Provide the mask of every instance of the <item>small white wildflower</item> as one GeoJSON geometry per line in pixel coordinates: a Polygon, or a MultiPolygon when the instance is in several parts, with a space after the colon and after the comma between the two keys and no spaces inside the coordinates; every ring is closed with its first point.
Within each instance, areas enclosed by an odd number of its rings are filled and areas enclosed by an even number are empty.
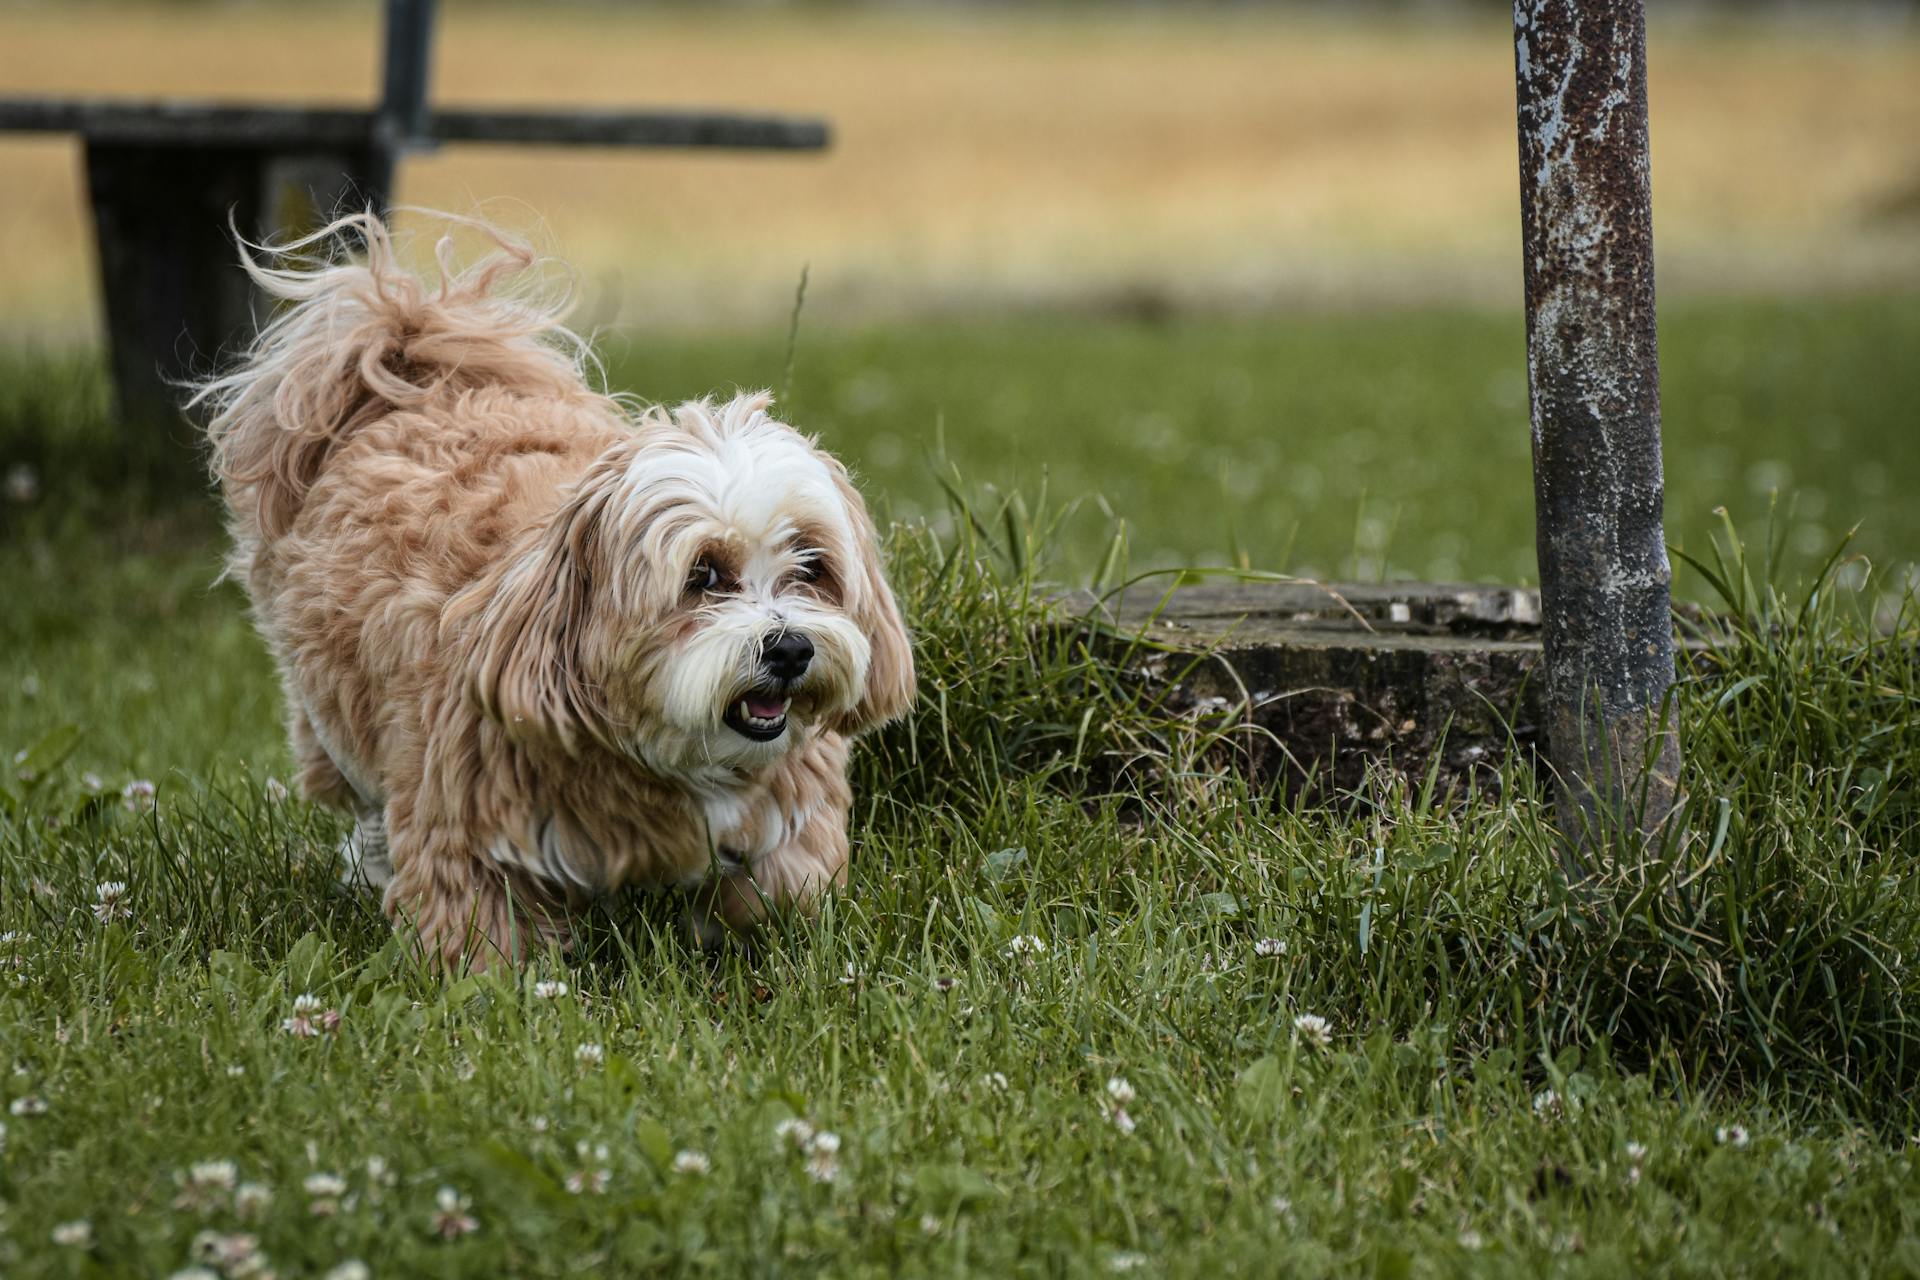
{"type": "Polygon", "coordinates": [[[212,1160],[193,1164],[188,1170],[188,1180],[192,1185],[223,1190],[233,1190],[237,1181],[237,1164],[231,1160],[212,1160]]]}
{"type": "Polygon", "coordinates": [[[358,1259],[348,1259],[338,1264],[324,1273],[323,1280],[371,1280],[371,1270],[366,1263],[358,1259]]]}
{"type": "Polygon", "coordinates": [[[273,1190],[267,1185],[259,1182],[249,1181],[239,1185],[234,1191],[234,1209],[243,1218],[257,1217],[266,1210],[273,1197],[273,1190]]]}
{"type": "Polygon", "coordinates": [[[569,994],[570,988],[566,982],[557,980],[545,980],[534,983],[533,993],[536,998],[547,1000],[558,999],[569,994]]]}
{"type": "Polygon", "coordinates": [[[1132,1135],[1138,1126],[1135,1121],[1124,1107],[1116,1107],[1110,1111],[1110,1119],[1123,1135],[1132,1135]]]}
{"type": "Polygon", "coordinates": [[[121,794],[123,807],[129,812],[139,814],[149,812],[154,809],[157,790],[154,783],[148,780],[137,779],[127,783],[123,788],[121,794]]]}
{"type": "Polygon", "coordinates": [[[611,1177],[610,1170],[603,1168],[589,1170],[578,1170],[569,1174],[565,1181],[566,1188],[571,1194],[579,1195],[591,1190],[594,1194],[604,1194],[611,1177]]]}
{"type": "Polygon", "coordinates": [[[323,1008],[323,1001],[312,993],[308,992],[296,996],[293,1002],[293,1010],[295,1014],[316,1014],[323,1008]]]}
{"type": "Polygon", "coordinates": [[[787,1143],[797,1149],[804,1149],[811,1141],[815,1132],[812,1125],[804,1119],[796,1117],[790,1117],[779,1121],[774,1130],[776,1141],[787,1143]]]}
{"type": "Polygon", "coordinates": [[[1636,1164],[1642,1163],[1648,1155],[1648,1149],[1646,1145],[1635,1141],[1631,1141],[1626,1144],[1625,1150],[1629,1160],[1636,1164]]]}
{"type": "Polygon", "coordinates": [[[35,1116],[45,1114],[50,1107],[45,1099],[37,1095],[28,1094],[14,1099],[9,1107],[10,1113],[17,1117],[35,1116]]]}
{"type": "Polygon", "coordinates": [[[5,475],[4,490],[7,498],[10,502],[20,505],[30,504],[36,499],[40,491],[39,475],[33,466],[23,461],[10,466],[5,475]]]}
{"type": "Polygon", "coordinates": [[[928,1236],[935,1236],[941,1231],[942,1227],[941,1219],[930,1213],[922,1215],[919,1221],[919,1225],[922,1233],[928,1236]]]}
{"type": "Polygon", "coordinates": [[[124,881],[109,880],[98,883],[96,887],[96,900],[92,908],[96,920],[103,924],[131,915],[131,910],[125,900],[127,886],[124,881]]]}
{"type": "Polygon", "coordinates": [[[584,1066],[597,1067],[604,1062],[604,1050],[601,1044],[593,1042],[583,1042],[576,1047],[575,1054],[576,1061],[584,1066]]]}
{"type": "Polygon", "coordinates": [[[957,979],[950,976],[941,976],[934,979],[932,985],[937,992],[944,995],[951,992],[957,985],[957,979]]]}
{"type": "Polygon", "coordinates": [[[806,1166],[806,1171],[809,1177],[818,1183],[829,1184],[835,1182],[839,1174],[839,1163],[837,1155],[830,1151],[817,1151],[809,1156],[806,1166]]]}
{"type": "Polygon", "coordinates": [[[705,1153],[695,1150],[682,1150],[676,1154],[672,1163],[672,1170],[677,1174],[706,1175],[711,1172],[711,1161],[705,1153]]]}
{"type": "Polygon", "coordinates": [[[1459,1245],[1469,1251],[1478,1251],[1484,1247],[1484,1238],[1478,1231],[1470,1228],[1461,1231],[1457,1238],[1459,1245]]]}
{"type": "Polygon", "coordinates": [[[1545,1119],[1557,1119],[1563,1114],[1565,1109],[1562,1097],[1556,1090],[1549,1088],[1537,1093],[1532,1100],[1532,1109],[1535,1115],[1545,1119]]]}
{"type": "Polygon", "coordinates": [[[307,1176],[303,1182],[303,1189],[309,1196],[322,1197],[337,1197],[345,1194],[348,1185],[345,1179],[337,1174],[329,1172],[317,1172],[307,1176]]]}
{"type": "Polygon", "coordinates": [[[470,1212],[470,1199],[451,1186],[442,1186],[436,1194],[436,1212],[433,1219],[433,1228],[443,1239],[452,1240],[479,1230],[479,1222],[470,1212]]]}
{"type": "Polygon", "coordinates": [[[982,1078],[982,1083],[995,1092],[1006,1092],[1009,1086],[1008,1079],[1004,1073],[997,1071],[985,1074],[982,1078]]]}
{"type": "Polygon", "coordinates": [[[228,1065],[225,1069],[226,1074],[231,1078],[237,1078],[246,1075],[246,1067],[242,1064],[235,1063],[228,1065]]]}
{"type": "Polygon", "coordinates": [[[1285,1217],[1291,1213],[1292,1207],[1290,1199],[1284,1196],[1273,1196],[1269,1203],[1269,1207],[1276,1216],[1285,1217]]]}
{"type": "Polygon", "coordinates": [[[1300,1039],[1317,1048],[1327,1048],[1332,1044],[1331,1026],[1327,1019],[1319,1015],[1309,1013],[1296,1016],[1293,1020],[1293,1026],[1300,1039]]]}
{"type": "Polygon", "coordinates": [[[1112,1255],[1109,1259],[1109,1269],[1115,1272],[1129,1272],[1140,1268],[1146,1265],[1148,1260],[1145,1255],[1135,1252],[1120,1252],[1112,1255]]]}
{"type": "Polygon", "coordinates": [[[91,771],[84,771],[81,776],[81,784],[84,789],[91,794],[97,795],[105,789],[105,782],[98,774],[91,771]]]}
{"type": "Polygon", "coordinates": [[[1253,952],[1256,957],[1266,959],[1275,958],[1285,955],[1287,950],[1287,943],[1282,939],[1270,937],[1263,937],[1254,943],[1253,952]]]}
{"type": "Polygon", "coordinates": [[[264,794],[269,802],[277,804],[284,802],[289,796],[289,789],[275,777],[269,777],[264,784],[264,794]]]}
{"type": "Polygon", "coordinates": [[[814,1133],[806,1143],[806,1149],[811,1153],[832,1155],[837,1154],[842,1143],[838,1135],[829,1131],[819,1131],[814,1133]]]}
{"type": "Polygon", "coordinates": [[[1017,935],[1008,942],[1004,953],[1011,958],[1025,958],[1044,954],[1047,949],[1045,941],[1040,937],[1033,935],[1017,935]]]}
{"type": "Polygon", "coordinates": [[[93,1228],[88,1220],[78,1219],[58,1224],[52,1229],[51,1236],[53,1242],[62,1246],[86,1249],[92,1248],[94,1244],[93,1228]]]}
{"type": "Polygon", "coordinates": [[[544,1115],[535,1115],[528,1120],[528,1128],[535,1133],[546,1133],[550,1127],[550,1119],[544,1115]]]}
{"type": "Polygon", "coordinates": [[[1746,1127],[1735,1125],[1716,1129],[1716,1139],[1718,1143],[1736,1148],[1745,1148],[1751,1139],[1746,1127]]]}
{"type": "Polygon", "coordinates": [[[1123,1107],[1135,1100],[1136,1092],[1126,1077],[1116,1076],[1108,1080],[1105,1087],[1108,1095],[1117,1105],[1123,1107]]]}
{"type": "Polygon", "coordinates": [[[366,1172],[369,1185],[393,1187],[397,1179],[386,1158],[377,1155],[368,1157],[366,1164],[366,1172]]]}

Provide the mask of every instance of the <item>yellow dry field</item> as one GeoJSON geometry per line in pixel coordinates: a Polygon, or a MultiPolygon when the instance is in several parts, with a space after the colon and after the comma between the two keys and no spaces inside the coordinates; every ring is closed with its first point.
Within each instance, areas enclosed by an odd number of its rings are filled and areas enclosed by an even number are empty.
{"type": "MultiPolygon", "coordinates": [[[[534,222],[579,265],[587,322],[697,327],[766,322],[785,315],[802,264],[811,264],[810,322],[848,322],[985,305],[1162,299],[1221,305],[1518,297],[1512,51],[1503,24],[1430,25],[1276,17],[1093,16],[660,13],[528,4],[513,8],[451,5],[443,10],[434,89],[441,103],[720,106],[824,114],[837,130],[832,153],[818,157],[462,147],[409,161],[400,192],[406,201],[491,214],[523,228],[534,222]]],[[[1656,214],[1664,290],[1706,292],[1905,286],[1920,282],[1920,29],[1698,24],[1655,28],[1652,63],[1656,214]]],[[[164,8],[53,5],[0,10],[0,93],[150,95],[351,103],[369,101],[377,78],[377,12],[368,4],[164,8]]],[[[10,336],[87,333],[94,307],[78,146],[69,140],[0,134],[0,278],[10,336]]]]}

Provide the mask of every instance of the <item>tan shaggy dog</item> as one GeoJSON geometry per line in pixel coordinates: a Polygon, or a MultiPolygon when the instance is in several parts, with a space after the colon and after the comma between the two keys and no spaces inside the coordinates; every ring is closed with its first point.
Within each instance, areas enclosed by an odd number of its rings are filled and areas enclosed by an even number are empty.
{"type": "Polygon", "coordinates": [[[433,289],[400,265],[386,227],[359,214],[289,248],[323,255],[274,269],[241,255],[252,278],[283,306],[234,371],[199,388],[235,543],[229,569],[248,589],[258,627],[278,662],[301,791],[357,818],[343,851],[347,879],[382,890],[385,912],[446,964],[482,967],[567,937],[566,910],[622,884],[695,887],[694,925],[710,941],[845,882],[849,737],[906,711],[915,692],[911,650],[864,505],[841,465],[769,415],[770,394],[637,411],[589,386],[582,348],[551,307],[520,300],[501,288],[536,262],[530,250],[492,232],[500,250],[462,274],[440,241],[441,280],[433,289]],[[353,258],[323,256],[341,242],[357,245],[353,258]]]}

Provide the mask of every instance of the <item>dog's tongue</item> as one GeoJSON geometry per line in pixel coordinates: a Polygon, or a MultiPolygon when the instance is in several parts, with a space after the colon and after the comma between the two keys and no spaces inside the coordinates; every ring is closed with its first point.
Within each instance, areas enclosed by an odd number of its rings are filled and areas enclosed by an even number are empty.
{"type": "Polygon", "coordinates": [[[779,719],[785,712],[785,704],[777,699],[756,698],[751,696],[744,699],[747,711],[754,717],[765,720],[779,719]]]}

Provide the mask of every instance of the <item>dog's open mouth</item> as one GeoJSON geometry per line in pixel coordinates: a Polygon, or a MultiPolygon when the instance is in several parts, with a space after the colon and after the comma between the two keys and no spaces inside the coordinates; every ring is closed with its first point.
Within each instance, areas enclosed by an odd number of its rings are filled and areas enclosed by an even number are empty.
{"type": "Polygon", "coordinates": [[[730,728],[753,741],[768,742],[778,738],[785,730],[792,696],[763,691],[753,691],[742,696],[730,705],[722,720],[730,728]]]}

